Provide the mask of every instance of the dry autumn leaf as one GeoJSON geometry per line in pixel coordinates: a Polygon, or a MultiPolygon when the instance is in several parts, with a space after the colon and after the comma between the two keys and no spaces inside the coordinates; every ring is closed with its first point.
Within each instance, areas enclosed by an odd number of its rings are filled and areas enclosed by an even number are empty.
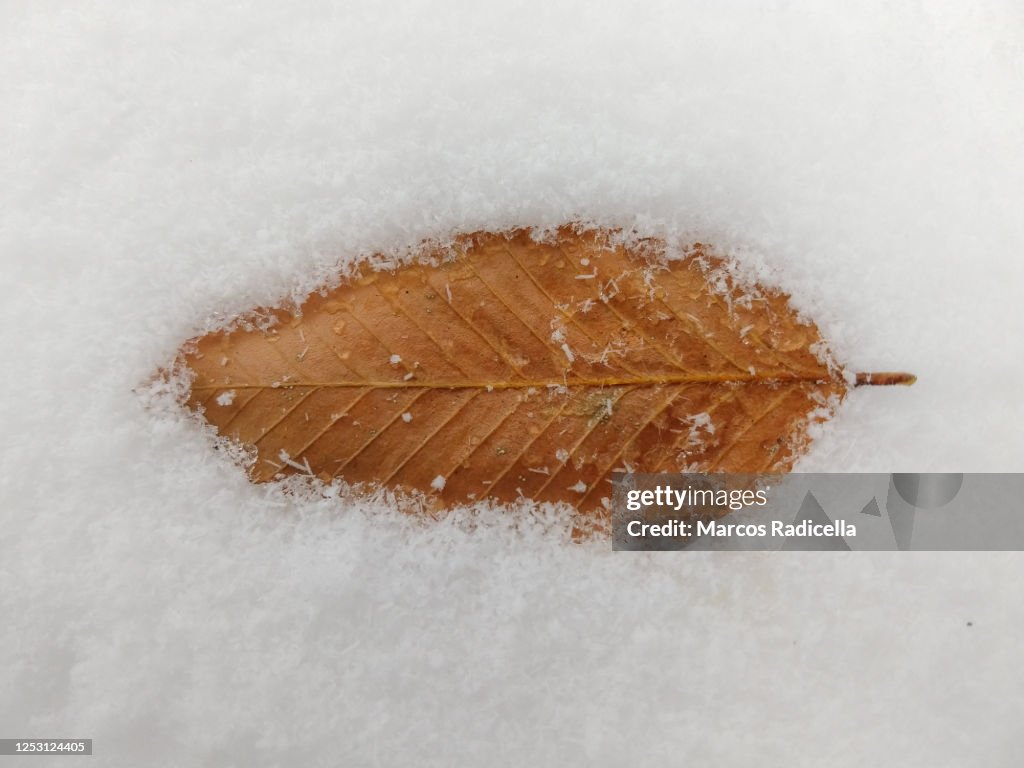
{"type": "Polygon", "coordinates": [[[274,309],[272,326],[213,333],[187,343],[181,358],[196,374],[188,403],[222,433],[257,450],[251,477],[260,482],[294,472],[433,494],[448,504],[484,499],[567,502],[583,513],[601,512],[607,505],[612,471],[663,472],[689,471],[748,472],[788,471],[807,443],[807,425],[827,418],[852,383],[909,383],[907,374],[864,374],[849,378],[828,356],[816,325],[798,317],[780,291],[737,286],[706,248],[695,244],[682,259],[665,260],[660,241],[618,245],[612,232],[563,228],[550,240],[536,243],[528,230],[464,236],[449,250],[436,249],[421,261],[389,272],[364,270],[325,295],[313,295],[295,313],[274,309]]]}

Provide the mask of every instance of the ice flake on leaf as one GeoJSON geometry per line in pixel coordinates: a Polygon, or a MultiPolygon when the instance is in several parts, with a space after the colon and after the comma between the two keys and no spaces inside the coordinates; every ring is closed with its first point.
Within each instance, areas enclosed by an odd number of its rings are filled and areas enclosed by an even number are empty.
{"type": "Polygon", "coordinates": [[[216,399],[217,404],[221,406],[229,406],[233,403],[236,396],[236,390],[228,390],[218,395],[216,399]]]}
{"type": "Polygon", "coordinates": [[[616,297],[620,292],[620,287],[615,279],[611,279],[602,285],[599,293],[599,297],[602,302],[607,304],[612,299],[616,297]]]}
{"type": "Polygon", "coordinates": [[[279,454],[279,458],[284,464],[305,474],[313,477],[313,473],[306,457],[302,459],[304,463],[300,464],[291,458],[287,451],[281,450],[279,454]]]}
{"type": "Polygon", "coordinates": [[[705,441],[705,437],[715,434],[715,427],[708,412],[703,412],[689,417],[687,420],[691,426],[687,437],[686,447],[689,448],[702,445],[705,441]]]}

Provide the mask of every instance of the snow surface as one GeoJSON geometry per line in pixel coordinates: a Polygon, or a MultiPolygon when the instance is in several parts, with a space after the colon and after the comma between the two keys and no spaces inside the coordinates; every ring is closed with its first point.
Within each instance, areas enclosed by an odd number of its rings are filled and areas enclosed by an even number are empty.
{"type": "Polygon", "coordinates": [[[572,218],[718,245],[793,295],[823,328],[838,356],[859,370],[910,370],[920,377],[913,389],[857,391],[820,437],[803,470],[1021,471],[1024,206],[1024,15],[1018,2],[545,2],[231,3],[38,2],[0,4],[0,361],[0,737],[93,737],[99,766],[410,765],[1018,765],[1024,757],[1020,554],[612,554],[605,543],[569,544],[564,522],[515,526],[507,509],[430,524],[400,517],[383,498],[354,500],[252,485],[205,431],[145,384],[183,340],[254,306],[304,294],[362,253],[400,253],[424,239],[517,225],[554,226],[572,218]]]}

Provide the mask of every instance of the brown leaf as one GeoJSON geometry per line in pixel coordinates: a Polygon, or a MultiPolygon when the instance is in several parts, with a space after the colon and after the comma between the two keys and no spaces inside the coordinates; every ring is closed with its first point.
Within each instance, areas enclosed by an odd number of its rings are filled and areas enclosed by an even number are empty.
{"type": "MultiPolygon", "coordinates": [[[[784,294],[761,287],[743,290],[726,275],[721,262],[698,243],[681,260],[665,261],[661,242],[649,240],[628,248],[615,243],[613,232],[564,228],[549,242],[535,242],[527,230],[469,235],[458,240],[452,254],[435,249],[425,261],[388,272],[363,271],[326,295],[314,295],[295,313],[275,309],[273,328],[212,333],[187,344],[182,357],[196,375],[188,402],[223,434],[257,449],[252,478],[262,482],[291,472],[426,492],[450,504],[484,498],[567,502],[584,513],[603,510],[613,470],[754,472],[788,471],[807,443],[806,425],[826,418],[849,388],[843,371],[826,358],[818,328],[797,316],[784,294]]],[[[862,374],[863,383],[908,383],[906,374],[862,374]]]]}

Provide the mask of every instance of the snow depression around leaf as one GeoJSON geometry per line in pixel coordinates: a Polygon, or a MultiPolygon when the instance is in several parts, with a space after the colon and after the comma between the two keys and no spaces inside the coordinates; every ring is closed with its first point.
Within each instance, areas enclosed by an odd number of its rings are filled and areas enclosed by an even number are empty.
{"type": "Polygon", "coordinates": [[[222,434],[256,450],[250,476],[261,482],[292,473],[427,494],[446,506],[480,499],[566,502],[583,513],[605,514],[611,494],[611,472],[788,472],[807,444],[807,426],[828,417],[854,383],[906,383],[904,375],[849,375],[831,358],[816,326],[791,309],[786,294],[757,285],[740,286],[708,248],[698,243],[670,259],[661,240],[626,241],[618,232],[565,226],[543,238],[527,230],[470,234],[421,254],[417,262],[389,270],[360,269],[337,288],[314,295],[294,311],[270,309],[257,321],[196,339],[183,346],[182,359],[195,374],[188,403],[222,434]]]}

